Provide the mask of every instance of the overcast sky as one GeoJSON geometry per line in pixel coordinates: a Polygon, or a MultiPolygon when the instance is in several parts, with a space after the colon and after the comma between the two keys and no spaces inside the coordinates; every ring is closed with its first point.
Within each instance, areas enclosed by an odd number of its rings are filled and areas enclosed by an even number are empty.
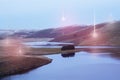
{"type": "Polygon", "coordinates": [[[103,22],[108,21],[111,19],[120,20],[120,0],[0,0],[0,29],[42,29],[54,27],[55,28],[65,25],[83,24],[93,24],[93,13],[95,13],[96,19],[96,23],[100,23],[103,22]],[[65,22],[61,21],[61,18],[64,13],[66,20],[64,21],[65,22]]]}

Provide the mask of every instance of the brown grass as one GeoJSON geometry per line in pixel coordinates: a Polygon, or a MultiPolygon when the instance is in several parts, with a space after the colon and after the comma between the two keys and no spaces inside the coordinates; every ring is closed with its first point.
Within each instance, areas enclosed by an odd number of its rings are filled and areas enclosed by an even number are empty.
{"type": "Polygon", "coordinates": [[[45,65],[51,62],[52,60],[48,58],[44,57],[40,57],[26,56],[8,56],[6,57],[0,58],[0,77],[2,77],[10,75],[24,73],[30,71],[32,69],[45,65]]]}

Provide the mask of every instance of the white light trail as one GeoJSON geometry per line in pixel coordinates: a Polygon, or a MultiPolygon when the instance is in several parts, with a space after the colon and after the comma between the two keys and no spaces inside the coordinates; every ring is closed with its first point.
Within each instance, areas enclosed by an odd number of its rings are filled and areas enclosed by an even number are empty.
{"type": "Polygon", "coordinates": [[[61,19],[63,22],[66,21],[65,15],[64,11],[62,14],[62,18],[61,19]]]}
{"type": "Polygon", "coordinates": [[[94,27],[92,36],[95,38],[99,36],[98,35],[96,31],[96,21],[95,12],[94,15],[94,26],[92,27],[94,27]]]}

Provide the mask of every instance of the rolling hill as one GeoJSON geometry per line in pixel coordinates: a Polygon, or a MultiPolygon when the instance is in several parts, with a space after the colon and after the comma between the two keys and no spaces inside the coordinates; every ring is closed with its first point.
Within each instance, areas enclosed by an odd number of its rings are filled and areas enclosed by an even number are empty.
{"type": "Polygon", "coordinates": [[[88,26],[87,25],[84,29],[78,30],[74,33],[73,33],[71,29],[71,33],[70,33],[57,37],[53,40],[51,41],[55,41],[62,42],[60,41],[65,42],[72,42],[76,44],[74,45],[111,45],[113,46],[120,45],[120,21],[116,21],[114,22],[109,23],[105,23],[97,24],[96,27],[96,31],[98,35],[98,37],[94,38],[92,36],[93,31],[93,27],[92,25],[88,26]]]}
{"type": "MultiPolygon", "coordinates": [[[[116,21],[112,22],[108,22],[97,24],[96,25],[96,31],[98,35],[99,36],[95,38],[92,36],[93,30],[93,25],[76,25],[61,27],[57,28],[53,28],[41,30],[34,31],[30,30],[16,31],[12,34],[6,36],[15,37],[13,36],[21,37],[26,39],[31,38],[54,38],[54,39],[50,41],[53,42],[71,42],[75,44],[76,45],[108,45],[117,46],[115,45],[119,46],[120,44],[120,21],[116,21]]],[[[1,37],[2,39],[5,34],[2,33],[0,36],[0,39],[1,37]]]]}

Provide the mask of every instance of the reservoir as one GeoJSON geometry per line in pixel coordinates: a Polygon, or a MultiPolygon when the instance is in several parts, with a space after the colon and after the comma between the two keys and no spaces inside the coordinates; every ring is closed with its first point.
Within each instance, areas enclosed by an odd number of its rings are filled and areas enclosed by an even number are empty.
{"type": "MultiPolygon", "coordinates": [[[[103,46],[77,46],[76,48],[80,50],[74,54],[76,55],[73,57],[69,57],[65,58],[61,56],[61,54],[48,55],[44,55],[47,57],[53,59],[52,63],[49,64],[30,71],[26,73],[17,75],[10,76],[6,77],[3,79],[1,80],[120,80],[120,51],[119,47],[103,46]]],[[[49,47],[47,46],[46,46],[47,48],[49,47]]],[[[52,47],[55,48],[55,46],[52,47]]],[[[37,47],[39,47],[38,45],[37,47]]]]}

